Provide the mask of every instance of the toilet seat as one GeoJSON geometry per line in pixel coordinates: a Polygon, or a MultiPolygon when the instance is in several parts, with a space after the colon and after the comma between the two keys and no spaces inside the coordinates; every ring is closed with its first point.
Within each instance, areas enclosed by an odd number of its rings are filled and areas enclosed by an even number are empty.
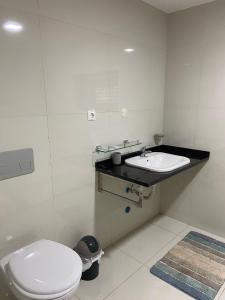
{"type": "Polygon", "coordinates": [[[69,289],[56,294],[41,295],[35,294],[30,293],[22,289],[12,280],[11,281],[11,288],[13,288],[17,295],[20,294],[20,296],[25,296],[27,300],[28,299],[43,300],[50,300],[61,299],[64,295],[68,295],[69,294],[74,290],[76,290],[79,285],[79,281],[73,286],[69,289]]]}
{"type": "Polygon", "coordinates": [[[46,240],[42,240],[32,244],[13,253],[8,262],[6,270],[10,280],[15,289],[27,297],[32,299],[55,299],[68,293],[74,289],[79,284],[82,272],[82,262],[78,254],[71,249],[58,243],[46,240]]]}

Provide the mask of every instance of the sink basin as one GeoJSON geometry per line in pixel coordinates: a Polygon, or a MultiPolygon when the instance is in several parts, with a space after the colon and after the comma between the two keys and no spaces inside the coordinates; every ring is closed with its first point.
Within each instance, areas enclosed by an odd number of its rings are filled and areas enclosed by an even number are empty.
{"type": "Polygon", "coordinates": [[[161,152],[152,152],[145,155],[147,156],[144,157],[138,156],[127,159],[125,161],[126,164],[132,166],[140,168],[157,172],[167,172],[172,171],[186,165],[190,163],[190,159],[182,156],[174,155],[161,152]]]}

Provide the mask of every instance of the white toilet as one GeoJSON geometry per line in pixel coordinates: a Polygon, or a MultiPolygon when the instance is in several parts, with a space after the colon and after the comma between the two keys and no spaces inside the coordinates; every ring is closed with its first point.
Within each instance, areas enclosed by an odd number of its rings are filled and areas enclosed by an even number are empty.
{"type": "Polygon", "coordinates": [[[63,300],[69,300],[73,296],[79,285],[82,272],[82,263],[81,259],[77,253],[71,249],[61,244],[47,240],[40,240],[29,245],[5,257],[0,261],[0,265],[11,290],[18,300],[48,300],[52,299],[63,300]]]}

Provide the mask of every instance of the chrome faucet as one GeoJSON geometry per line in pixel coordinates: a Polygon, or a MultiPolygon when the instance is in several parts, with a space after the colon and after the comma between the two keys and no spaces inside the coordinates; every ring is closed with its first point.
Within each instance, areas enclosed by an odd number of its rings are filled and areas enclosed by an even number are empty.
{"type": "Polygon", "coordinates": [[[145,146],[141,149],[141,153],[142,152],[140,156],[142,157],[146,157],[147,152],[148,153],[151,153],[152,151],[151,150],[147,150],[147,146],[145,146]]]}

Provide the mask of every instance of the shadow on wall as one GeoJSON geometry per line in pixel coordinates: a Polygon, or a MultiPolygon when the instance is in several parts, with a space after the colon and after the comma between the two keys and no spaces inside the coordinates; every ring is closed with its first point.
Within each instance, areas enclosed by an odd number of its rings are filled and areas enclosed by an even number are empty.
{"type": "Polygon", "coordinates": [[[0,254],[0,258],[1,258],[9,254],[10,253],[28,245],[33,242],[39,239],[35,233],[35,232],[32,231],[32,227],[30,230],[30,231],[25,234],[21,234],[9,241],[9,245],[6,247],[1,249],[0,254]]]}
{"type": "Polygon", "coordinates": [[[96,174],[95,205],[95,224],[94,224],[96,236],[100,242],[102,247],[104,248],[114,243],[142,225],[159,213],[160,207],[160,201],[159,186],[157,186],[156,190],[153,194],[149,200],[144,200],[142,209],[136,206],[136,205],[129,201],[115,195],[104,192],[98,192],[97,181],[97,176],[96,174]],[[129,213],[126,213],[126,207],[130,207],[129,213]]]}
{"type": "Polygon", "coordinates": [[[6,282],[5,277],[3,274],[2,270],[0,268],[0,299],[3,300],[16,300],[16,299],[9,289],[6,282]]]}
{"type": "Polygon", "coordinates": [[[192,202],[193,202],[192,198],[193,196],[191,187],[196,177],[203,167],[204,167],[205,163],[202,164],[194,168],[170,178],[161,184],[161,188],[160,192],[161,198],[161,205],[160,212],[176,219],[180,216],[180,220],[190,225],[191,220],[192,202]]]}

